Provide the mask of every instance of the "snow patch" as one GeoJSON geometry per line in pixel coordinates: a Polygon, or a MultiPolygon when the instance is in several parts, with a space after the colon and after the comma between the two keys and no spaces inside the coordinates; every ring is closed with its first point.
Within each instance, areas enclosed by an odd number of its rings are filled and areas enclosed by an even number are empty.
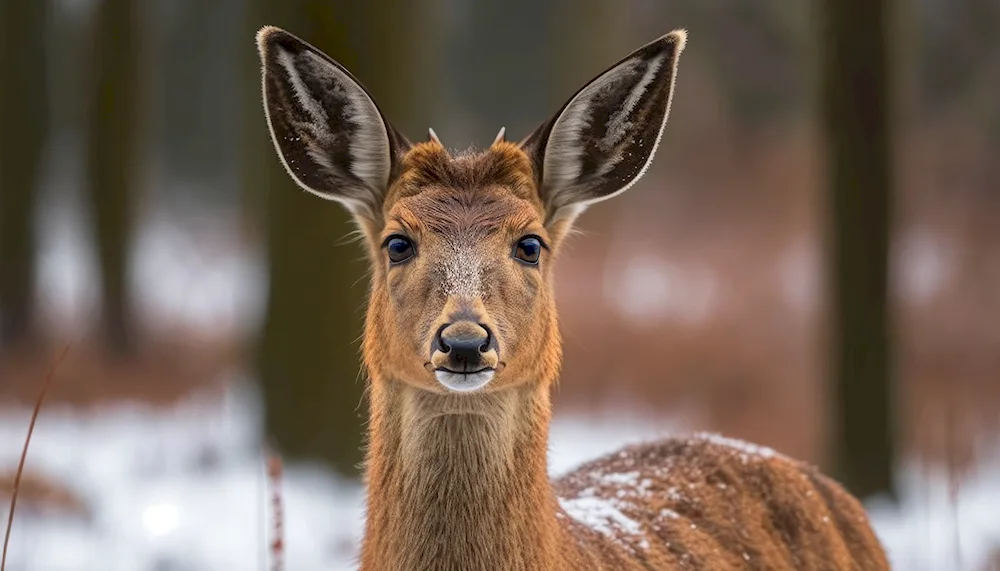
{"type": "Polygon", "coordinates": [[[613,265],[604,270],[604,294],[609,306],[636,327],[650,327],[666,321],[675,321],[688,325],[700,324],[709,318],[718,305],[718,287],[716,275],[708,268],[680,266],[669,262],[661,257],[648,254],[640,253],[627,258],[623,263],[613,259],[613,265]]]}
{"type": "Polygon", "coordinates": [[[868,503],[871,522],[885,546],[894,569],[904,569],[908,571],[981,571],[989,569],[1000,548],[1000,455],[979,463],[973,472],[963,477],[953,496],[950,489],[955,483],[945,470],[916,465],[905,465],[898,476],[900,501],[897,506],[878,498],[868,503]]]}
{"type": "Polygon", "coordinates": [[[770,448],[713,433],[702,432],[695,435],[695,438],[701,439],[712,443],[732,449],[740,454],[743,463],[747,463],[751,458],[765,459],[780,456],[780,454],[770,448]]]}
{"type": "Polygon", "coordinates": [[[559,504],[570,517],[586,526],[611,538],[618,538],[621,532],[637,536],[643,532],[640,525],[623,514],[618,501],[608,498],[601,498],[593,495],[593,490],[589,490],[587,494],[571,499],[559,498],[559,504]]]}
{"type": "Polygon", "coordinates": [[[565,474],[585,462],[616,451],[624,445],[663,438],[682,431],[685,423],[676,418],[638,414],[632,411],[628,414],[609,413],[603,414],[566,413],[556,412],[550,431],[549,474],[554,477],[565,474]],[[586,441],[580,441],[581,435],[586,435],[586,441]]]}
{"type": "MultiPolygon", "coordinates": [[[[129,253],[130,287],[138,315],[146,327],[154,328],[163,323],[214,334],[242,334],[256,329],[261,321],[266,289],[266,265],[261,256],[234,242],[236,220],[213,217],[213,227],[196,230],[164,214],[155,214],[137,223],[134,245],[129,253]]],[[[37,272],[38,293],[43,320],[82,331],[99,309],[98,275],[92,241],[88,236],[88,228],[75,201],[59,201],[44,209],[37,272]]]]}
{"type": "MultiPolygon", "coordinates": [[[[625,514],[628,509],[645,503],[645,499],[649,494],[653,481],[637,471],[589,474],[585,476],[591,484],[574,497],[566,498],[559,498],[559,504],[568,515],[580,523],[610,538],[620,541],[630,536],[641,536],[644,532],[643,527],[625,514]]],[[[665,517],[678,517],[676,513],[666,509],[665,517]]]]}
{"type": "MultiPolygon", "coordinates": [[[[172,409],[154,410],[132,404],[109,407],[92,414],[53,404],[42,409],[31,443],[26,468],[61,485],[83,499],[90,512],[89,518],[53,510],[31,510],[31,502],[19,502],[8,557],[8,569],[22,571],[135,571],[170,569],[203,571],[265,568],[267,536],[271,523],[271,507],[260,449],[263,440],[257,396],[246,383],[233,383],[234,390],[221,400],[196,395],[172,409]]],[[[288,462],[282,484],[284,510],[286,564],[290,569],[336,571],[352,570],[363,523],[363,489],[314,466],[288,462]]],[[[30,416],[29,409],[0,409],[0,472],[5,473],[16,466],[30,416]]],[[[6,521],[7,503],[0,500],[0,520],[6,521]]]]}
{"type": "Polygon", "coordinates": [[[915,305],[924,305],[930,302],[946,288],[955,271],[956,247],[947,237],[929,229],[918,228],[908,232],[893,245],[893,278],[898,281],[899,294],[907,301],[915,305]]]}

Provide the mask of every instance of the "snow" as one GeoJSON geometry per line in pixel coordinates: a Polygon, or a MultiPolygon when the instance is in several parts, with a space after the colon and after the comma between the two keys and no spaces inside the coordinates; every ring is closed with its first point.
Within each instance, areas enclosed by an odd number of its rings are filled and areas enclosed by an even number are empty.
{"type": "Polygon", "coordinates": [[[906,301],[915,305],[926,305],[945,290],[949,280],[956,274],[955,261],[959,258],[957,248],[950,236],[928,229],[920,228],[907,231],[893,246],[893,278],[898,281],[901,296],[906,301]]]}
{"type": "MultiPolygon", "coordinates": [[[[39,418],[28,459],[28,468],[60,482],[83,497],[92,511],[91,519],[32,510],[22,502],[14,523],[8,571],[118,571],[263,569],[270,510],[260,451],[259,403],[247,383],[236,382],[220,402],[196,394],[173,410],[149,410],[129,404],[88,415],[56,406],[46,407],[39,418]]],[[[876,502],[871,505],[873,521],[897,568],[913,571],[981,571],[991,553],[1000,545],[1000,458],[986,463],[959,488],[954,507],[949,502],[946,477],[910,466],[903,467],[902,505],[897,509],[876,502]],[[960,548],[961,565],[955,562],[956,545],[960,548]]],[[[344,571],[352,568],[363,522],[363,488],[312,466],[288,463],[284,475],[286,568],[304,571],[344,571]]],[[[556,416],[551,433],[552,473],[561,473],[577,463],[635,441],[662,436],[670,423],[621,415],[596,418],[570,412],[556,416]]],[[[562,503],[569,515],[607,534],[616,530],[639,534],[638,524],[624,515],[619,508],[633,496],[604,500],[585,495],[562,503]]],[[[30,413],[25,409],[0,409],[0,472],[15,467],[30,413]]],[[[643,487],[638,472],[599,475],[603,483],[629,485],[640,495],[643,487]]],[[[768,449],[713,435],[742,453],[766,456],[768,449]]],[[[0,508],[0,518],[6,519],[6,505],[0,508]]]]}
{"type": "MultiPolygon", "coordinates": [[[[196,395],[173,410],[153,411],[126,404],[90,416],[67,408],[45,407],[38,421],[29,452],[28,469],[61,483],[85,499],[92,512],[89,518],[34,510],[22,500],[14,524],[8,570],[176,570],[258,569],[265,560],[265,530],[271,527],[269,496],[260,453],[261,438],[257,398],[245,385],[217,403],[196,395]]],[[[363,519],[363,491],[357,484],[340,480],[316,467],[291,465],[285,467],[282,488],[285,515],[286,567],[306,571],[351,569],[363,519]]],[[[0,417],[0,471],[15,467],[28,421],[28,410],[3,410],[0,417]]],[[[5,521],[8,510],[5,503],[0,512],[5,521]]]]}
{"type": "Polygon", "coordinates": [[[684,266],[669,263],[661,257],[645,253],[635,253],[623,261],[616,258],[609,260],[603,279],[603,293],[609,306],[636,327],[649,327],[668,321],[676,321],[686,325],[697,325],[707,320],[717,308],[718,279],[710,268],[698,266],[684,266]]]}
{"type": "Polygon", "coordinates": [[[623,538],[622,533],[635,536],[643,533],[642,526],[625,515],[622,510],[635,504],[634,500],[642,498],[648,491],[651,481],[643,478],[638,471],[618,473],[614,472],[594,475],[591,479],[592,485],[581,491],[577,496],[570,498],[559,498],[559,504],[571,518],[613,539],[619,540],[623,538]],[[615,495],[609,496],[605,493],[609,487],[615,487],[619,489],[615,495]]]}
{"type": "Polygon", "coordinates": [[[666,437],[682,431],[684,426],[673,418],[658,418],[649,413],[638,414],[632,409],[629,414],[607,414],[570,411],[565,412],[557,410],[554,414],[555,419],[550,429],[549,472],[554,476],[562,475],[579,465],[600,455],[614,451],[626,443],[633,443],[666,437]],[[586,440],[580,440],[585,435],[586,440]]]}
{"type": "MultiPolygon", "coordinates": [[[[132,291],[138,292],[136,303],[140,319],[146,327],[172,326],[214,334],[240,333],[254,330],[261,322],[266,280],[264,260],[250,249],[232,244],[238,222],[226,216],[206,211],[204,221],[181,221],[175,216],[151,213],[137,224],[134,246],[129,254],[129,272],[132,291]],[[222,248],[211,248],[215,242],[230,243],[222,248]]],[[[40,249],[37,272],[43,318],[64,328],[67,323],[76,331],[92,319],[92,313],[97,306],[99,277],[95,269],[96,257],[90,245],[87,226],[77,213],[82,209],[75,200],[67,199],[44,210],[41,216],[45,231],[39,233],[40,249]]]]}
{"type": "Polygon", "coordinates": [[[694,437],[706,440],[715,444],[729,448],[739,453],[744,464],[745,464],[752,458],[764,459],[774,457],[778,454],[772,449],[767,447],[712,433],[701,432],[694,435],[694,437]]]}
{"type": "MultiPolygon", "coordinates": [[[[38,420],[29,451],[28,469],[62,484],[85,499],[92,512],[90,519],[52,512],[37,513],[22,499],[14,523],[8,571],[125,571],[263,569],[270,509],[260,449],[262,438],[258,396],[248,383],[234,378],[222,400],[196,394],[171,410],[156,410],[128,403],[91,414],[47,404],[38,420]]],[[[343,571],[354,568],[355,550],[360,541],[363,518],[363,489],[356,483],[346,482],[317,468],[287,463],[283,480],[286,568],[299,570],[343,571]]],[[[614,450],[622,441],[661,436],[671,424],[641,417],[611,416],[602,418],[570,413],[552,426],[552,473],[562,473],[591,456],[614,450]]],[[[0,409],[0,474],[15,467],[31,413],[28,409],[0,409]]],[[[0,505],[0,518],[6,519],[7,505],[0,505]]],[[[621,517],[617,522],[628,529],[631,521],[621,517]]],[[[579,509],[602,509],[582,502],[579,509]]],[[[629,475],[615,475],[611,479],[627,479],[629,475]]]]}
{"type": "Polygon", "coordinates": [[[640,525],[623,514],[617,501],[612,498],[601,498],[595,496],[591,494],[569,499],[560,499],[559,503],[569,516],[590,528],[612,538],[618,538],[622,532],[637,536],[643,532],[640,525]]]}
{"type": "Polygon", "coordinates": [[[906,466],[902,471],[900,485],[903,502],[897,507],[883,501],[872,501],[868,506],[873,523],[880,537],[885,543],[896,568],[917,571],[955,570],[985,571],[1000,552],[1000,455],[981,461],[972,473],[963,477],[959,486],[943,470],[915,465],[906,466]],[[952,498],[951,487],[957,487],[952,498]]]}

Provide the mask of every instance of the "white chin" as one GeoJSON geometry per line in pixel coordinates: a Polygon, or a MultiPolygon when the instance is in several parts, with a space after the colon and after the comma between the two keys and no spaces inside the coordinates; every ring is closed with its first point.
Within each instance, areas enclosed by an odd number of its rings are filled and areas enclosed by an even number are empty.
{"type": "Polygon", "coordinates": [[[440,384],[452,392],[456,392],[465,393],[478,391],[490,382],[494,375],[495,371],[493,369],[480,372],[465,374],[446,371],[435,371],[436,377],[440,384]]]}

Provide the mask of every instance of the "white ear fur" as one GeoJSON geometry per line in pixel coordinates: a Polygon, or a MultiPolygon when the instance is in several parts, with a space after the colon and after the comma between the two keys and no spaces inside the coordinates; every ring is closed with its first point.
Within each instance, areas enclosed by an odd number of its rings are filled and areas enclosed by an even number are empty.
{"type": "Polygon", "coordinates": [[[584,86],[556,115],[521,144],[533,154],[542,171],[540,186],[552,220],[574,216],[591,204],[616,196],[631,187],[649,168],[668,118],[679,57],[686,44],[686,31],[676,30],[637,50],[584,86]]]}
{"type": "Polygon", "coordinates": [[[347,70],[321,52],[294,36],[277,28],[265,27],[256,35],[261,59],[264,106],[273,143],[288,173],[300,187],[323,198],[340,201],[357,215],[373,216],[387,188],[393,163],[393,132],[369,94],[347,70]]]}

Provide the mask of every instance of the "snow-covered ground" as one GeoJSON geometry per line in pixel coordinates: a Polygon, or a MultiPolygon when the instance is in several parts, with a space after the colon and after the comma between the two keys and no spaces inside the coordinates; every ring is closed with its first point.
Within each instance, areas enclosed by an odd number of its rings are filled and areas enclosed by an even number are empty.
{"type": "Polygon", "coordinates": [[[895,568],[900,570],[929,571],[993,571],[1000,555],[1000,454],[979,463],[976,470],[957,485],[943,470],[916,466],[905,466],[900,471],[899,484],[902,500],[897,508],[874,500],[867,506],[877,532],[889,550],[895,568]]]}
{"type": "MultiPolygon", "coordinates": [[[[135,243],[130,253],[130,283],[139,317],[147,328],[178,326],[212,335],[224,335],[254,330],[260,323],[266,291],[265,267],[259,255],[237,239],[236,221],[231,214],[206,211],[196,220],[171,217],[158,212],[145,217],[137,230],[135,243]]],[[[94,317],[99,298],[98,291],[99,278],[87,225],[78,213],[82,208],[75,197],[69,196],[55,206],[44,209],[40,217],[44,231],[39,234],[40,250],[37,274],[43,319],[59,324],[60,330],[72,335],[79,333],[94,317]]]]}
{"type": "MultiPolygon", "coordinates": [[[[173,410],[155,411],[125,404],[94,416],[54,406],[44,408],[33,437],[28,461],[31,470],[63,484],[84,498],[91,513],[89,518],[29,509],[31,504],[22,504],[14,524],[8,571],[202,571],[267,568],[266,539],[270,524],[269,493],[260,452],[259,402],[247,383],[234,382],[223,400],[193,396],[173,410]]],[[[983,571],[987,556],[1000,547],[1000,462],[988,463],[959,489],[954,506],[948,499],[946,479],[941,475],[928,477],[915,468],[904,469],[903,501],[900,509],[871,505],[874,522],[898,569],[913,571],[983,571]],[[956,561],[956,544],[960,544],[961,566],[956,561]]],[[[363,521],[363,489],[314,467],[290,464],[285,467],[283,490],[287,570],[343,571],[351,568],[363,521]]],[[[630,442],[663,436],[683,430],[672,422],[621,414],[598,417],[558,414],[551,433],[551,473],[558,474],[591,457],[630,442]]],[[[0,410],[0,471],[15,467],[29,418],[28,409],[0,410]]],[[[6,505],[0,515],[6,522],[6,505]]]]}
{"type": "MultiPolygon", "coordinates": [[[[63,484],[87,500],[91,515],[89,519],[31,510],[22,502],[12,537],[9,571],[114,570],[130,571],[259,569],[266,559],[264,534],[270,525],[269,494],[260,451],[261,433],[258,397],[248,384],[235,382],[222,401],[195,396],[170,411],[156,411],[125,405],[93,415],[54,406],[45,408],[33,434],[28,463],[31,470],[63,484]]],[[[351,568],[363,521],[363,490],[316,467],[286,464],[282,486],[288,569],[338,571],[351,568]]],[[[623,416],[594,419],[570,416],[552,426],[552,473],[561,473],[595,454],[615,448],[622,443],[666,435],[669,423],[623,416]]],[[[29,418],[30,410],[0,410],[0,472],[16,466],[29,418]]],[[[0,517],[6,517],[6,506],[2,507],[0,517]]]]}
{"type": "MultiPolygon", "coordinates": [[[[237,382],[223,400],[195,396],[172,410],[153,411],[125,404],[96,416],[54,406],[45,408],[33,435],[28,463],[31,469],[68,487],[87,501],[90,518],[30,509],[31,504],[21,504],[13,531],[8,566],[9,571],[201,571],[266,568],[266,534],[270,524],[269,494],[260,452],[259,403],[249,385],[237,382]]],[[[949,502],[947,478],[910,467],[903,470],[903,501],[899,509],[872,504],[872,518],[898,569],[913,571],[983,571],[988,556],[1000,547],[1000,461],[986,464],[958,490],[955,503],[949,502]]],[[[298,571],[341,571],[351,568],[363,521],[363,489],[314,467],[287,464],[282,487],[285,514],[286,568],[298,571]]],[[[623,414],[593,417],[557,415],[551,434],[551,473],[560,474],[584,460],[630,442],[660,437],[683,430],[672,422],[623,414]]],[[[0,410],[0,471],[15,467],[30,415],[28,410],[0,410]]],[[[6,521],[6,505],[0,515],[6,521]]]]}

